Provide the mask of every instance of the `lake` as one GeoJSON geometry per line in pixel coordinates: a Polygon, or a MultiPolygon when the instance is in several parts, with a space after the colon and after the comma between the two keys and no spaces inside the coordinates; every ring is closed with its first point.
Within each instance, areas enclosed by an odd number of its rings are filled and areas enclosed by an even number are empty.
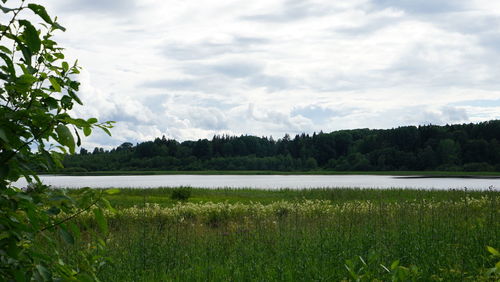
{"type": "MultiPolygon", "coordinates": [[[[293,189],[308,188],[333,188],[337,187],[360,188],[398,188],[421,189],[461,189],[465,188],[473,190],[487,190],[490,186],[496,189],[500,189],[500,178],[430,178],[395,176],[379,175],[141,175],[111,176],[70,176],[44,175],[40,177],[45,184],[57,187],[73,188],[88,187],[97,188],[120,187],[146,188],[159,187],[170,187],[187,186],[205,188],[217,188],[221,187],[242,188],[274,189],[287,188],[293,189]]],[[[22,187],[26,186],[26,181],[22,179],[16,183],[17,187],[22,187]]]]}

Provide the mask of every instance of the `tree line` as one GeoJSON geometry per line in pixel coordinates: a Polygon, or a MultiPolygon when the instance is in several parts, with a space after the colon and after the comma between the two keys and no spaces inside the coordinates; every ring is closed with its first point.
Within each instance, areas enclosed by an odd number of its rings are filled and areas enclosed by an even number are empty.
{"type": "Polygon", "coordinates": [[[108,150],[97,148],[90,152],[82,148],[79,154],[65,156],[64,163],[67,172],[103,171],[167,170],[191,171],[196,170],[261,170],[294,171],[322,170],[349,171],[443,170],[448,171],[500,171],[500,120],[492,120],[487,122],[439,126],[435,125],[407,126],[390,129],[363,129],[343,130],[326,133],[301,134],[293,137],[286,135],[282,139],[275,140],[271,137],[215,135],[211,140],[205,139],[181,142],[163,137],[150,141],[134,144],[126,142],[115,148],[108,150]]]}

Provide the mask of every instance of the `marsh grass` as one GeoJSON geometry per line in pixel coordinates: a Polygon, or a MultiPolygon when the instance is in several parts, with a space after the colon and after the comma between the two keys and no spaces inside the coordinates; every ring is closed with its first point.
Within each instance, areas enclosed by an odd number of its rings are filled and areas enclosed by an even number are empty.
{"type": "MultiPolygon", "coordinates": [[[[421,190],[396,188],[390,189],[342,188],[288,189],[217,188],[219,189],[193,188],[189,189],[191,193],[188,201],[192,203],[212,202],[217,203],[221,202],[234,203],[260,203],[267,204],[283,200],[287,201],[314,200],[329,200],[335,202],[343,202],[357,200],[370,200],[386,202],[395,202],[411,200],[443,200],[460,201],[464,196],[464,190],[421,190]]],[[[106,196],[113,206],[119,208],[124,208],[142,204],[145,196],[148,203],[154,203],[164,206],[171,206],[176,204],[177,200],[171,198],[176,188],[148,188],[144,189],[132,188],[121,188],[119,194],[106,196]]],[[[469,190],[467,196],[473,198],[477,198],[482,196],[488,192],[469,190]]],[[[69,189],[69,193],[75,190],[69,189]]]]}
{"type": "Polygon", "coordinates": [[[500,230],[498,198],[500,193],[495,191],[435,191],[392,189],[388,190],[360,189],[261,190],[241,189],[193,189],[189,202],[179,203],[170,198],[173,189],[125,189],[110,199],[117,208],[117,212],[109,215],[108,255],[113,261],[103,267],[99,274],[103,281],[326,281],[355,280],[346,267],[349,262],[356,275],[390,281],[395,275],[385,270],[397,261],[396,270],[412,269],[413,278],[420,281],[438,280],[453,281],[486,279],[481,275],[492,263],[485,249],[489,245],[497,249],[500,245],[500,230]]]}

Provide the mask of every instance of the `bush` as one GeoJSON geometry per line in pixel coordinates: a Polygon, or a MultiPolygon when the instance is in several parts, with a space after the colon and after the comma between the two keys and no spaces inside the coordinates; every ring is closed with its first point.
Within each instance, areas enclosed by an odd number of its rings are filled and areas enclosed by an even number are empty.
{"type": "Polygon", "coordinates": [[[175,188],[172,190],[171,199],[176,200],[183,201],[187,201],[191,196],[192,189],[189,187],[178,187],[180,188],[175,188]]]}

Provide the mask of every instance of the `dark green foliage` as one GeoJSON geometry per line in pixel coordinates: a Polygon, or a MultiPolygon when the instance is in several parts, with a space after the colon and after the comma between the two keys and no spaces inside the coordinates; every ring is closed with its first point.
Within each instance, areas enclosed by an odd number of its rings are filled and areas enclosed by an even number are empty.
{"type": "Polygon", "coordinates": [[[0,120],[0,281],[97,281],[96,273],[106,260],[101,252],[105,244],[102,239],[106,232],[102,232],[101,236],[86,235],[97,241],[73,253],[74,259],[73,264],[63,260],[60,251],[60,237],[65,245],[74,245],[79,239],[80,230],[71,220],[91,209],[96,210],[96,220],[105,228],[105,223],[102,219],[102,210],[110,204],[100,196],[103,192],[81,189],[73,199],[61,191],[50,189],[42,184],[34,170],[49,171],[62,167],[63,154],[73,154],[81,142],[81,133],[87,137],[95,126],[109,133],[111,122],[99,123],[94,117],[86,120],[73,117],[71,113],[74,103],[82,104],[77,95],[79,84],[74,78],[80,71],[76,63],[71,65],[63,59],[62,49],[52,38],[54,31],[65,31],[47,12],[43,6],[23,1],[12,4],[2,0],[2,18],[7,21],[1,25],[0,34],[0,120]],[[23,190],[11,185],[22,176],[31,184],[23,190]],[[26,18],[44,22],[36,26],[26,18]],[[20,5],[15,8],[8,5],[20,5]]]}
{"type": "Polygon", "coordinates": [[[180,187],[178,188],[173,188],[172,191],[170,198],[174,200],[185,201],[187,201],[191,196],[191,190],[193,190],[189,187],[180,187]]]}
{"type": "Polygon", "coordinates": [[[409,126],[386,130],[371,130],[367,129],[345,130],[328,133],[316,133],[311,136],[306,134],[297,135],[293,139],[288,135],[276,141],[271,138],[250,136],[215,136],[210,140],[187,141],[180,143],[174,140],[163,138],[137,144],[125,143],[110,151],[105,151],[101,148],[95,148],[93,154],[89,154],[85,151],[78,155],[66,156],[64,162],[67,168],[80,168],[90,171],[120,171],[160,170],[181,171],[208,170],[251,170],[296,171],[324,170],[341,171],[420,171],[424,170],[465,171],[500,171],[500,126],[500,119],[476,124],[470,124],[439,126],[429,125],[416,127],[409,126]]]}

